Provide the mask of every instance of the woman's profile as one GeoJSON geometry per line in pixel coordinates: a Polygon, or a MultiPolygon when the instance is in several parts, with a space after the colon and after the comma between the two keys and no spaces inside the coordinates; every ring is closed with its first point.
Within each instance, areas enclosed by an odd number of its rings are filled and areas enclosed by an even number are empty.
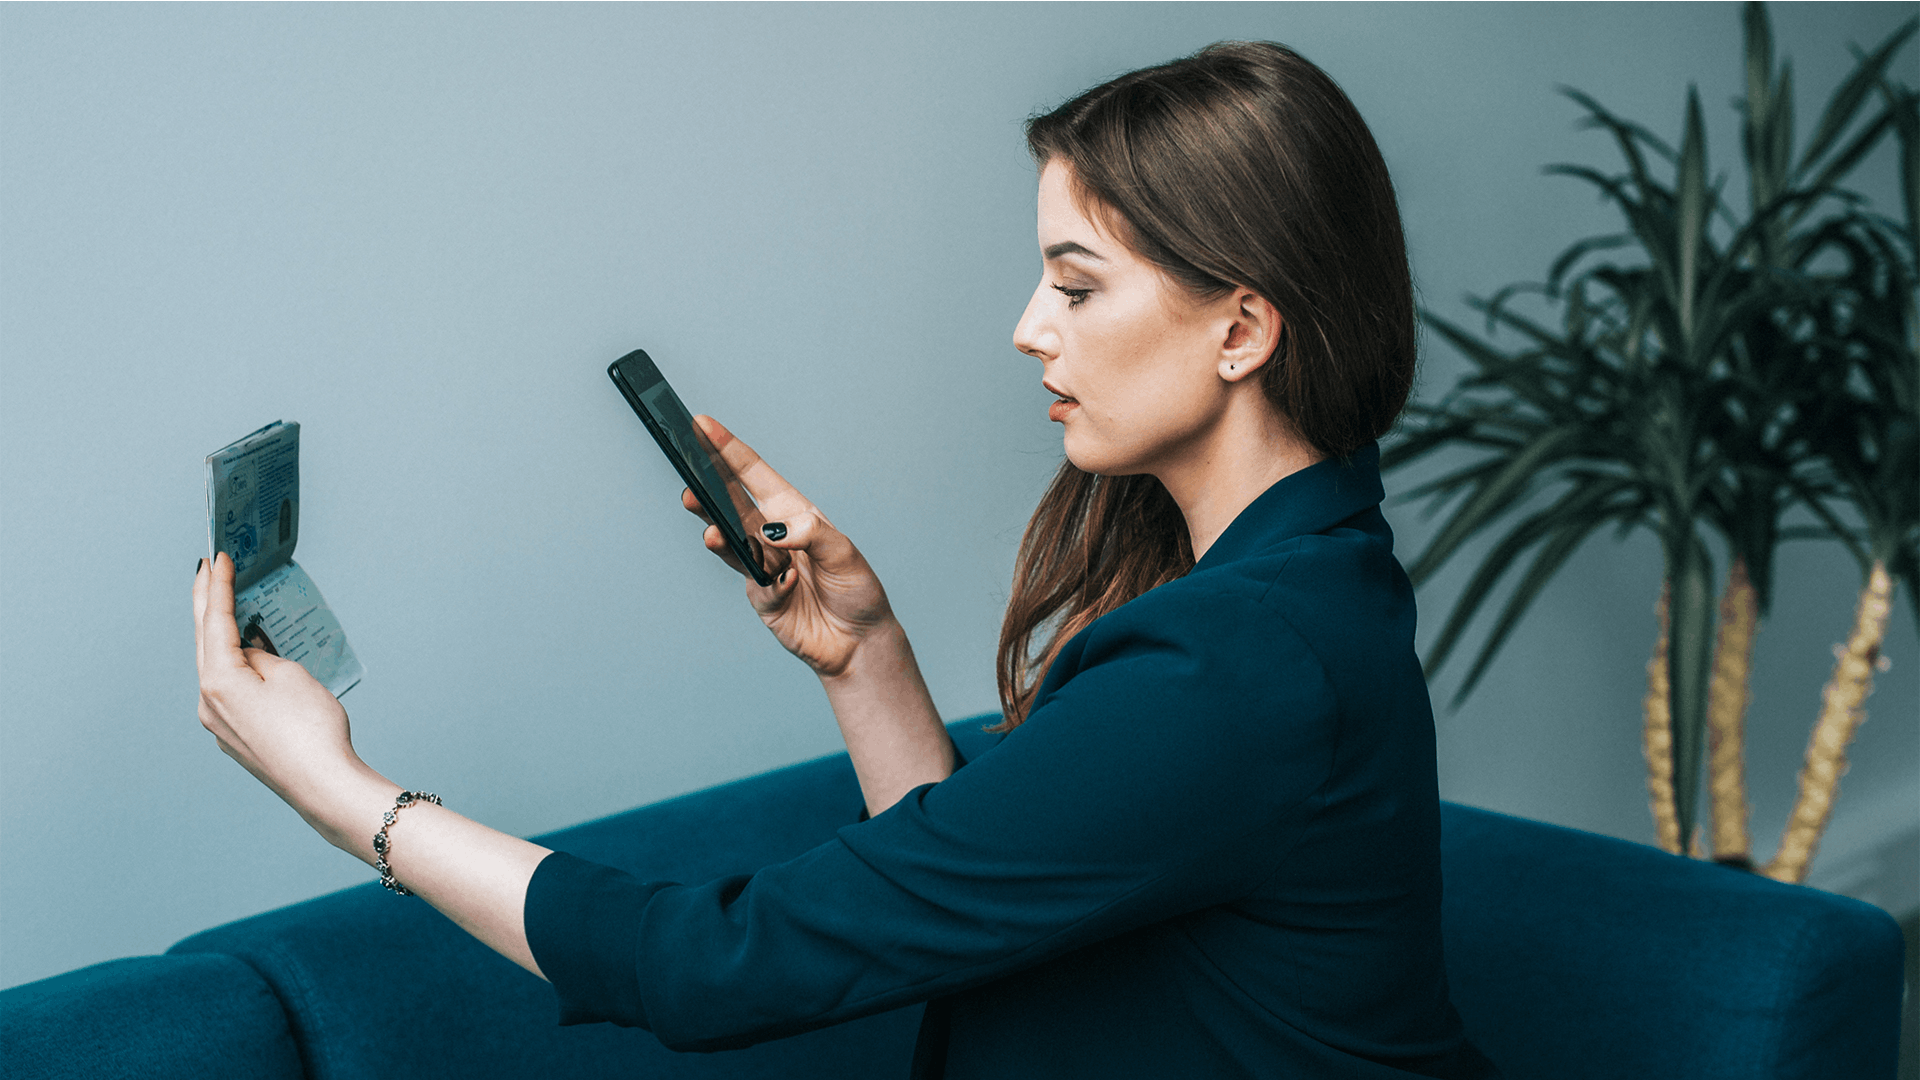
{"type": "MultiPolygon", "coordinates": [[[[344,711],[300,666],[243,646],[232,617],[231,562],[200,569],[194,591],[203,723],[235,757],[327,837],[554,987],[563,1021],[645,1026],[674,1049],[732,1048],[926,1001],[912,1075],[924,1077],[1493,1077],[1449,1002],[1440,932],[1439,814],[1432,715],[1413,641],[1414,601],[1382,514],[1377,445],[1407,401],[1416,362],[1412,289],[1394,191],[1372,135],[1333,80],[1283,45],[1226,43],[1112,80],[1029,122],[1043,274],[1013,333],[1017,349],[1038,360],[1067,457],[1024,533],[998,654],[1002,738],[968,762],[949,739],[881,585],[852,541],[743,442],[708,417],[698,421],[770,519],[765,540],[794,557],[772,586],[745,589],[763,622],[820,677],[857,773],[867,813],[801,857],[739,877],[680,883],[641,878],[492,831],[384,778],[353,752],[344,711]]],[[[711,525],[704,543],[731,560],[711,525]]]]}

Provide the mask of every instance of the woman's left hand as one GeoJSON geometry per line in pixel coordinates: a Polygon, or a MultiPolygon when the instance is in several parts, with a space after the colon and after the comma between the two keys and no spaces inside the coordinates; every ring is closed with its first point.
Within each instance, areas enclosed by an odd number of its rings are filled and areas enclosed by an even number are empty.
{"type": "Polygon", "coordinates": [[[366,770],[352,748],[347,714],[334,696],[297,663],[256,648],[243,648],[234,613],[234,564],[224,552],[198,569],[193,591],[197,659],[200,685],[199,718],[226,752],[327,835],[314,813],[331,787],[343,781],[364,783],[366,770]]]}

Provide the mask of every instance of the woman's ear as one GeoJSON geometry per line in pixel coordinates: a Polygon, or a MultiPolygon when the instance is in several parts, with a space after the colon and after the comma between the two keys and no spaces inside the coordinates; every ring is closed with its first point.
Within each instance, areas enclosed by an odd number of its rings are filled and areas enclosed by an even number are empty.
{"type": "Polygon", "coordinates": [[[1232,293],[1233,314],[1223,341],[1218,366],[1220,378],[1235,383],[1258,370],[1267,363],[1279,342],[1283,321],[1277,309],[1263,297],[1251,290],[1242,288],[1232,293]]]}

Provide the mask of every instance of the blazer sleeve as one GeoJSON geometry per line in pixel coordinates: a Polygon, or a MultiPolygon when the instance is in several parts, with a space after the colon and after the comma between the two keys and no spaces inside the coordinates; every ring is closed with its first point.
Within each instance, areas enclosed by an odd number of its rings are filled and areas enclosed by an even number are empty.
{"type": "Polygon", "coordinates": [[[1254,597],[1188,588],[1148,594],[1094,624],[1060,654],[1072,674],[1049,685],[1026,722],[949,779],[917,788],[880,816],[841,828],[834,839],[786,863],[697,885],[648,882],[557,853],[541,863],[527,894],[525,920],[529,944],[560,998],[563,1023],[603,1020],[648,1028],[674,1049],[724,1049],[784,1036],[965,989],[1128,930],[1243,896],[1273,873],[1333,765],[1338,711],[1327,673],[1304,639],[1254,597]]]}

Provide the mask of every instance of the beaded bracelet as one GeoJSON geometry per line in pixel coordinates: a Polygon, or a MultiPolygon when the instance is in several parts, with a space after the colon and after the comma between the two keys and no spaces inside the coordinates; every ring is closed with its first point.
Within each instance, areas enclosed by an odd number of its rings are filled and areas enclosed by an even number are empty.
{"type": "Polygon", "coordinates": [[[383,814],[383,825],[373,837],[372,844],[377,856],[375,866],[383,886],[401,896],[414,895],[409,889],[397,881],[386,858],[390,848],[389,830],[395,822],[400,811],[421,801],[442,806],[441,800],[435,793],[425,792],[402,791],[396,798],[394,807],[383,814]]]}

